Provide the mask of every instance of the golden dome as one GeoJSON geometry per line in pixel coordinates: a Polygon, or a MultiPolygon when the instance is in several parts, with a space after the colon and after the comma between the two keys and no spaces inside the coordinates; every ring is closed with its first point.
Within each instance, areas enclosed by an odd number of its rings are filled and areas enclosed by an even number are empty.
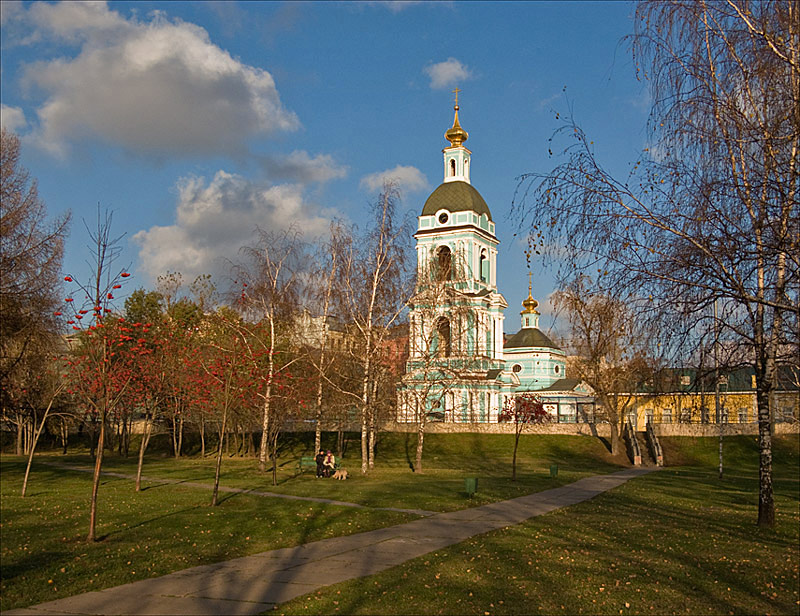
{"type": "Polygon", "coordinates": [[[527,313],[540,314],[535,310],[538,306],[538,301],[532,298],[532,296],[529,289],[529,295],[522,303],[524,307],[523,313],[527,313]]]}
{"type": "Polygon", "coordinates": [[[522,302],[524,309],[520,314],[540,314],[535,310],[538,306],[538,302],[532,296],[532,274],[533,273],[529,272],[529,293],[527,298],[522,302]]]}
{"type": "Polygon", "coordinates": [[[445,138],[451,143],[451,147],[457,147],[462,145],[468,138],[468,134],[460,125],[458,115],[459,106],[456,104],[454,107],[455,113],[454,122],[452,127],[446,131],[445,138]]]}

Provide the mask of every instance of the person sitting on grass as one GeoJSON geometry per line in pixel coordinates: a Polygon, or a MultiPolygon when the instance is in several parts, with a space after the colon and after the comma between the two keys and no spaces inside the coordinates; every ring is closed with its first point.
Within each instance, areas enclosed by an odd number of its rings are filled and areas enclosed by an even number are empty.
{"type": "Polygon", "coordinates": [[[325,469],[325,477],[331,477],[335,469],[335,457],[329,449],[325,456],[323,464],[325,469]]]}
{"type": "Polygon", "coordinates": [[[320,478],[325,476],[325,469],[324,465],[325,455],[324,450],[320,449],[318,453],[315,457],[316,467],[316,477],[320,478]]]}

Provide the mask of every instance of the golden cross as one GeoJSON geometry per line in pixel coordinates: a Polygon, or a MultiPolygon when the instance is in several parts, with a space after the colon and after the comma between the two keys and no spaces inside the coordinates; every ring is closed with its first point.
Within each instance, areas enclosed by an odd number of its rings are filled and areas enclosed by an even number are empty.
{"type": "Polygon", "coordinates": [[[454,92],[455,96],[455,105],[458,106],[458,94],[461,90],[457,87],[451,92],[454,92]]]}
{"type": "Polygon", "coordinates": [[[529,271],[528,275],[529,279],[529,295],[532,289],[532,272],[529,271]]]}

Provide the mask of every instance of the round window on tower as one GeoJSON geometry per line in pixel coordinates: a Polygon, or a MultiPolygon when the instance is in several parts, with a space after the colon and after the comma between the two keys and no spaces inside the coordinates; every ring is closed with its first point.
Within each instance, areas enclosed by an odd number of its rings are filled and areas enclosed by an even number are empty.
{"type": "Polygon", "coordinates": [[[512,367],[512,371],[515,373],[518,373],[522,371],[522,367],[520,364],[516,364],[512,367]]]}
{"type": "Polygon", "coordinates": [[[554,370],[556,374],[559,374],[560,372],[560,367],[559,365],[555,365],[554,370]]]}
{"type": "Polygon", "coordinates": [[[447,212],[443,212],[439,214],[438,219],[439,223],[441,224],[445,224],[449,221],[449,216],[447,212]]]}

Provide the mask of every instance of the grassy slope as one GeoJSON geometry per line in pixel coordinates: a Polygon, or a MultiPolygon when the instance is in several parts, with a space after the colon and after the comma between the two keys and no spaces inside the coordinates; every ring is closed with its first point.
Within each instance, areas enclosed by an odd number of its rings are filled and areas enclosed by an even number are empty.
{"type": "Polygon", "coordinates": [[[280,606],[279,614],[371,614],[516,614],[520,613],[651,614],[679,613],[796,614],[800,611],[800,554],[800,501],[798,436],[776,438],[774,474],[778,523],[773,531],[755,527],[757,492],[757,450],[751,436],[726,440],[727,472],[723,482],[716,478],[716,439],[669,439],[665,444],[667,459],[694,462],[693,467],[672,467],[636,480],[587,502],[508,528],[479,536],[448,549],[425,556],[375,576],[330,587],[280,606]]]}
{"type": "MultiPolygon", "coordinates": [[[[25,460],[9,455],[0,459],[0,609],[10,609],[163,574],[191,566],[413,520],[412,515],[244,495],[222,495],[223,503],[214,510],[207,506],[211,491],[188,486],[145,481],[145,491],[134,494],[132,481],[110,477],[104,478],[100,493],[98,534],[104,539],[94,544],[85,543],[91,475],[47,466],[45,462],[71,464],[89,468],[92,460],[86,455],[43,455],[36,458],[26,499],[19,498],[25,460]]],[[[380,507],[422,508],[443,511],[472,506],[560,485],[591,473],[614,471],[619,468],[597,440],[586,437],[524,437],[521,443],[520,482],[510,482],[510,436],[430,435],[426,440],[425,474],[414,474],[409,471],[407,452],[413,452],[413,436],[382,435],[375,472],[363,478],[357,471],[349,482],[315,480],[313,473],[295,476],[295,464],[300,455],[310,452],[308,438],[286,437],[276,492],[326,497],[380,507]],[[463,476],[479,476],[479,494],[470,501],[463,496],[463,476]],[[556,481],[547,472],[552,461],[562,468],[556,481]]],[[[213,480],[213,459],[188,458],[177,461],[160,456],[147,458],[145,475],[209,483],[213,480]]],[[[225,458],[221,484],[260,490],[272,490],[270,477],[257,474],[253,459],[225,458]]],[[[134,474],[135,459],[108,456],[104,469],[134,474]]],[[[359,466],[357,443],[352,443],[343,463],[355,472],[359,466]]]]}

